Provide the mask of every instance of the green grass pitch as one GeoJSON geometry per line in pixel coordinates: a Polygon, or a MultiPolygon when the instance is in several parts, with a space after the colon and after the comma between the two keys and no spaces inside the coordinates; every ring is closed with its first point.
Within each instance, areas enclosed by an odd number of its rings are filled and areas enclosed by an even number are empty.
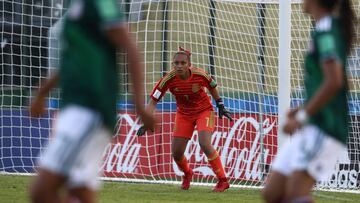
{"type": "MultiPolygon", "coordinates": [[[[223,193],[215,193],[211,192],[212,187],[200,187],[196,186],[192,187],[187,191],[183,191],[179,189],[179,185],[155,184],[124,183],[118,182],[105,182],[99,196],[99,203],[106,203],[169,203],[191,202],[202,203],[215,203],[224,202],[229,203],[233,202],[240,203],[258,203],[262,202],[260,195],[260,190],[255,190],[235,188],[231,188],[227,191],[223,193]]],[[[0,203],[22,203],[29,202],[28,193],[29,184],[32,178],[32,177],[0,175],[0,203]]],[[[360,202],[360,194],[339,193],[321,192],[316,191],[313,194],[317,203],[329,203],[360,202]]]]}

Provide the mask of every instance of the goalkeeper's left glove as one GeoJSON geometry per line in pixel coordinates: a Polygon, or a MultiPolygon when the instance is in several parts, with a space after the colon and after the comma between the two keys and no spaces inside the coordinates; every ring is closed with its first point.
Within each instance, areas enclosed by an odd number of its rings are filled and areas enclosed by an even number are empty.
{"type": "Polygon", "coordinates": [[[223,102],[221,98],[218,98],[220,99],[216,100],[216,106],[218,109],[218,114],[220,119],[222,119],[223,116],[227,117],[230,121],[234,121],[233,120],[231,117],[230,113],[225,107],[223,102]]]}

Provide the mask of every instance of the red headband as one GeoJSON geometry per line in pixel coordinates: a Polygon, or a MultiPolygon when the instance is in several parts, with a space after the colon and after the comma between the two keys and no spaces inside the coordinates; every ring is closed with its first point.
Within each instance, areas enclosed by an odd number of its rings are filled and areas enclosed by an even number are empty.
{"type": "Polygon", "coordinates": [[[180,46],[179,46],[178,50],[181,52],[184,52],[187,56],[188,54],[189,59],[191,55],[191,54],[190,50],[187,50],[180,46]]]}

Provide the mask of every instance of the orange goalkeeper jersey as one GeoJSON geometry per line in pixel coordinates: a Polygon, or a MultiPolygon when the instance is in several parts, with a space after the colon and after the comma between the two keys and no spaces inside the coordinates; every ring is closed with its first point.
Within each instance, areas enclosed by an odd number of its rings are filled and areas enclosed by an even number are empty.
{"type": "Polygon", "coordinates": [[[187,115],[191,115],[199,113],[205,110],[214,110],[209,96],[205,91],[205,87],[209,89],[215,88],[217,85],[215,81],[204,70],[194,67],[190,67],[190,76],[187,80],[183,80],[179,78],[176,74],[175,68],[168,73],[162,78],[158,81],[151,94],[151,98],[155,101],[159,101],[163,96],[169,88],[171,93],[175,96],[177,108],[177,112],[187,115]]]}

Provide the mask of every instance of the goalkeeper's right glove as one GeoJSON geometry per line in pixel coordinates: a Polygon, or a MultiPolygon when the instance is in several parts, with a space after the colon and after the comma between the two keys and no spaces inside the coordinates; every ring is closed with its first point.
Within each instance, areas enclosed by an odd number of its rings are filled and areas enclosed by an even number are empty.
{"type": "Polygon", "coordinates": [[[146,133],[147,129],[146,130],[145,126],[141,126],[138,130],[136,134],[138,135],[136,136],[140,136],[139,137],[144,135],[146,133]]]}

